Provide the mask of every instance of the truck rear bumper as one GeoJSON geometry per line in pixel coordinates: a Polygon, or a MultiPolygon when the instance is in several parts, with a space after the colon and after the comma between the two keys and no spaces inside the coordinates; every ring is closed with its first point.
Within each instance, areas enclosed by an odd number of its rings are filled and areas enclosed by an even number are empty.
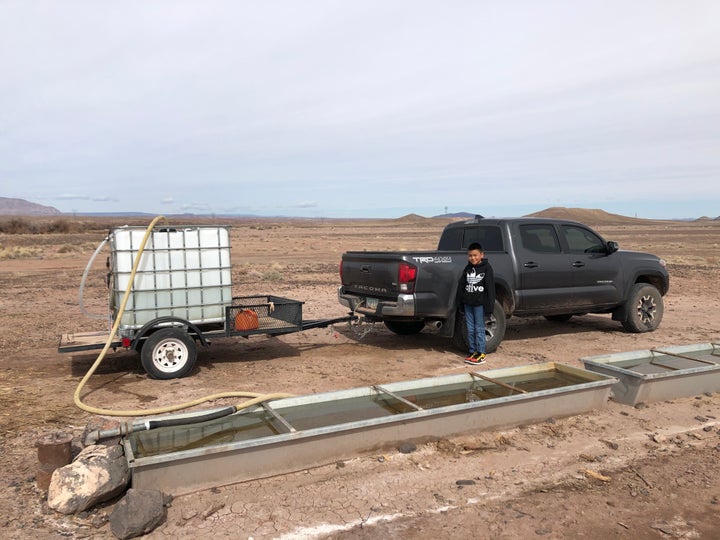
{"type": "Polygon", "coordinates": [[[376,308],[371,308],[367,306],[366,297],[355,294],[344,292],[342,287],[338,288],[338,299],[340,304],[347,307],[354,312],[377,317],[415,317],[415,299],[414,295],[408,294],[400,294],[395,301],[385,300],[379,300],[376,308]]]}

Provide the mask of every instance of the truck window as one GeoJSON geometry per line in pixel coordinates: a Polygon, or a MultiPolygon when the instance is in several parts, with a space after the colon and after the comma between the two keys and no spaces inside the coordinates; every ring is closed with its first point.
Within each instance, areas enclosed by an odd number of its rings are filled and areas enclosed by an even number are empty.
{"type": "Polygon", "coordinates": [[[476,227],[468,227],[464,229],[462,244],[462,249],[466,249],[471,243],[476,242],[480,243],[484,252],[503,252],[504,250],[502,235],[499,227],[495,226],[478,226],[476,227]]]}
{"type": "Polygon", "coordinates": [[[529,251],[545,253],[560,253],[561,251],[557,235],[553,226],[548,224],[531,224],[529,225],[520,225],[520,236],[523,247],[529,251]]]}
{"type": "Polygon", "coordinates": [[[604,243],[598,236],[588,229],[570,225],[561,225],[561,231],[567,244],[570,252],[579,253],[604,253],[606,250],[604,243]]]}

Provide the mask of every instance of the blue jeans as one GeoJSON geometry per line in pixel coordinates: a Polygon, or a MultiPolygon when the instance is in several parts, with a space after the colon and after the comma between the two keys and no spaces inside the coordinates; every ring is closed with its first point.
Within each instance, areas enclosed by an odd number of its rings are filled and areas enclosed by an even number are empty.
{"type": "Polygon", "coordinates": [[[464,306],[469,350],[470,354],[476,353],[486,353],[486,344],[485,326],[484,315],[484,308],[482,305],[476,306],[465,304],[464,306]]]}

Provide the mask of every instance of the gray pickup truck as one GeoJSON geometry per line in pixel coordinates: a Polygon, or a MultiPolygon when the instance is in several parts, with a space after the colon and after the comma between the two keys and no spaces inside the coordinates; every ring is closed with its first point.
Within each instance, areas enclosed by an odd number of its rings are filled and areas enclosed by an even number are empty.
{"type": "Polygon", "coordinates": [[[554,321],[565,321],[576,315],[591,313],[609,313],[630,332],[654,331],[659,325],[663,315],[663,297],[669,290],[669,275],[663,260],[651,254],[620,250],[616,242],[606,241],[588,226],[572,221],[536,218],[485,218],[478,216],[471,220],[451,223],[443,229],[437,251],[417,252],[346,252],[342,257],[338,302],[373,322],[382,322],[394,333],[406,335],[418,333],[428,326],[441,335],[451,338],[459,349],[466,350],[466,332],[464,317],[456,303],[456,291],[460,274],[467,262],[466,249],[471,242],[479,242],[494,270],[496,286],[496,304],[493,313],[486,319],[487,351],[493,352],[503,339],[508,317],[542,316],[554,321]]]}

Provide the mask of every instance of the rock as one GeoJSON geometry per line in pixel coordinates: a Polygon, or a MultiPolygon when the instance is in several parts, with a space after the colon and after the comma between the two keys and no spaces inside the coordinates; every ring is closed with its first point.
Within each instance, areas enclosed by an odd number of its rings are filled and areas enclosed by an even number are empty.
{"type": "Polygon", "coordinates": [[[405,442],[401,444],[400,444],[398,448],[399,453],[408,454],[416,451],[417,449],[416,445],[410,442],[405,442]]]}
{"type": "Polygon", "coordinates": [[[137,537],[148,533],[164,522],[166,518],[165,499],[163,492],[152,490],[142,490],[130,488],[114,509],[109,520],[112,533],[118,538],[125,539],[137,537]]]}
{"type": "Polygon", "coordinates": [[[456,485],[462,486],[467,485],[475,485],[476,483],[474,480],[470,479],[460,479],[460,480],[455,481],[456,485]]]}
{"type": "Polygon", "coordinates": [[[127,487],[130,477],[128,466],[122,448],[118,445],[113,446],[95,445],[84,449],[71,464],[57,469],[53,473],[48,492],[48,506],[56,511],[67,515],[81,512],[99,503],[113,498],[122,493],[127,487]]]}

